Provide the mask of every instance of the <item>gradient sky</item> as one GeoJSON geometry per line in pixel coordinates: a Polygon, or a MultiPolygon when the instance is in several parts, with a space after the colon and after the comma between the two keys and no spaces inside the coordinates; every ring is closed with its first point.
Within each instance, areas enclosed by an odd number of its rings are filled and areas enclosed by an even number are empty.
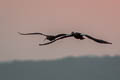
{"type": "Polygon", "coordinates": [[[54,59],[63,57],[68,56],[74,56],[95,55],[101,56],[106,55],[120,55],[120,5],[120,1],[118,0],[0,0],[0,61],[17,60],[26,60],[30,59],[34,60],[49,59],[54,59]],[[22,36],[17,33],[17,32],[21,32],[25,33],[30,32],[42,32],[46,34],[70,33],[71,33],[71,31],[75,31],[84,33],[89,34],[95,37],[109,41],[113,43],[113,45],[103,45],[99,44],[87,39],[82,41],[77,40],[73,38],[70,38],[62,40],[47,46],[38,46],[39,43],[44,43],[42,42],[44,38],[45,37],[39,36],[22,36]]]}

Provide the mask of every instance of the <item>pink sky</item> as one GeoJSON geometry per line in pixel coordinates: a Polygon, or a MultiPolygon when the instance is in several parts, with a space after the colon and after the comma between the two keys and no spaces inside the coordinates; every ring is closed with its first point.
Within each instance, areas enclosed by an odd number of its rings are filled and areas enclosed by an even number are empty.
{"type": "Polygon", "coordinates": [[[94,55],[120,55],[120,35],[119,37],[120,31],[120,1],[118,0],[65,0],[1,0],[0,3],[0,33],[1,31],[0,38],[0,61],[14,60],[18,59],[21,60],[32,59],[36,60],[43,59],[54,59],[63,57],[68,56],[73,56],[94,55]],[[113,43],[113,45],[103,45],[99,44],[87,39],[82,41],[77,40],[73,38],[69,38],[64,40],[62,40],[50,45],[41,47],[37,44],[41,43],[44,37],[40,36],[22,36],[16,33],[19,32],[25,32],[23,33],[32,32],[42,32],[48,34],[69,33],[73,31],[74,31],[86,33],[98,38],[103,39],[109,41],[113,43]]]}

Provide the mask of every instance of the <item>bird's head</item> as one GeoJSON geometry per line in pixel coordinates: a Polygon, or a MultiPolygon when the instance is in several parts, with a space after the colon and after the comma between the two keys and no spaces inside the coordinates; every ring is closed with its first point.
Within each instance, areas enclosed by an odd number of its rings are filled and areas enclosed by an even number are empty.
{"type": "Polygon", "coordinates": [[[74,33],[76,32],[71,32],[72,35],[76,34],[74,33]]]}
{"type": "Polygon", "coordinates": [[[72,35],[77,34],[81,34],[83,33],[75,32],[71,32],[72,35]]]}

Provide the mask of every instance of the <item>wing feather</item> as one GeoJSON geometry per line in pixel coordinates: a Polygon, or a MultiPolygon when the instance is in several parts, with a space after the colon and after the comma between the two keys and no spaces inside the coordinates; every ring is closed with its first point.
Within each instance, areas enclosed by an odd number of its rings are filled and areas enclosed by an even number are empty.
{"type": "Polygon", "coordinates": [[[98,39],[95,38],[89,35],[85,35],[86,37],[96,42],[103,44],[112,44],[112,43],[104,40],[98,39]]]}
{"type": "Polygon", "coordinates": [[[34,32],[36,33],[23,33],[17,32],[21,35],[41,35],[48,36],[42,33],[34,32]]]}

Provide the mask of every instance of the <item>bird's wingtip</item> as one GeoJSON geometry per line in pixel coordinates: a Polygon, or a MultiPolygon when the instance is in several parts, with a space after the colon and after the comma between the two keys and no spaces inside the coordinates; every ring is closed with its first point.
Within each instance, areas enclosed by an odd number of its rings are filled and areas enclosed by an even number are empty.
{"type": "Polygon", "coordinates": [[[113,44],[110,42],[106,42],[106,44],[113,44]]]}
{"type": "Polygon", "coordinates": [[[16,33],[20,34],[22,33],[18,32],[16,33]]]}
{"type": "Polygon", "coordinates": [[[108,43],[111,44],[113,43],[108,43]]]}
{"type": "Polygon", "coordinates": [[[41,44],[37,44],[40,46],[41,46],[41,44]]]}
{"type": "Polygon", "coordinates": [[[18,32],[18,34],[23,35],[24,35],[24,33],[18,32]]]}
{"type": "Polygon", "coordinates": [[[108,44],[112,45],[112,43],[108,42],[103,44],[108,44]]]}
{"type": "Polygon", "coordinates": [[[43,46],[45,44],[38,44],[39,46],[43,46]]]}

